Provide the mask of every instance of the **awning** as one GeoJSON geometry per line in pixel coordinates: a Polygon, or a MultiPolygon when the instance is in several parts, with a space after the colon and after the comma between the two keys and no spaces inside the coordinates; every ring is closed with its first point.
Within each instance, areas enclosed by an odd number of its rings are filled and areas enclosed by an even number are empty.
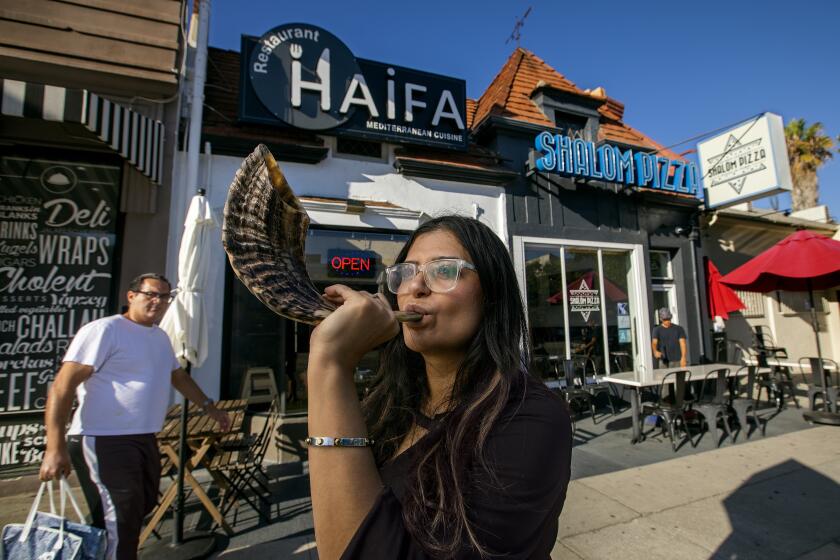
{"type": "Polygon", "coordinates": [[[160,183],[162,175],[164,132],[164,125],[160,122],[147,117],[84,89],[71,89],[49,85],[5,79],[0,79],[2,91],[2,114],[8,116],[40,119],[59,122],[80,123],[155,183],[160,183]]]}

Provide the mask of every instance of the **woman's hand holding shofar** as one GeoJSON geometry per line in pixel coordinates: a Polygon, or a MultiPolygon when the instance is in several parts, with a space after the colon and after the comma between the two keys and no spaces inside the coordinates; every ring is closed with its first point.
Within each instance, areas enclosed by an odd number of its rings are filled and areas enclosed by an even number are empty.
{"type": "Polygon", "coordinates": [[[394,337],[399,333],[400,327],[389,304],[382,295],[356,291],[344,285],[333,285],[326,288],[325,293],[326,299],[339,306],[337,310],[324,319],[314,330],[310,339],[310,360],[314,359],[338,364],[344,369],[352,370],[366,353],[394,337]]]}

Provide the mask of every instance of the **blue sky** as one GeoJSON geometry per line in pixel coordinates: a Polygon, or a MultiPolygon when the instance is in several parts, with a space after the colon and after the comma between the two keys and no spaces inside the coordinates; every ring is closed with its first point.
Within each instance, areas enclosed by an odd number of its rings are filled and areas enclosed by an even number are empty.
{"type": "MultiPolygon", "coordinates": [[[[609,95],[625,103],[625,122],[668,146],[767,110],[778,113],[786,120],[800,118],[822,122],[828,134],[835,138],[840,134],[840,72],[837,33],[840,17],[840,3],[835,0],[767,1],[712,0],[681,5],[674,2],[605,0],[595,3],[538,0],[482,1],[305,1],[301,2],[214,0],[211,21],[210,46],[239,51],[240,34],[260,35],[278,24],[297,22],[311,23],[327,29],[344,42],[356,56],[466,79],[468,96],[478,98],[516,47],[513,42],[505,44],[517,20],[529,6],[533,8],[522,29],[521,43],[583,89],[603,86],[609,95]]],[[[819,172],[821,200],[840,219],[840,153],[819,172]]],[[[696,148],[693,142],[673,148],[678,152],[696,148]]],[[[779,199],[781,209],[790,207],[789,195],[779,199]]]]}

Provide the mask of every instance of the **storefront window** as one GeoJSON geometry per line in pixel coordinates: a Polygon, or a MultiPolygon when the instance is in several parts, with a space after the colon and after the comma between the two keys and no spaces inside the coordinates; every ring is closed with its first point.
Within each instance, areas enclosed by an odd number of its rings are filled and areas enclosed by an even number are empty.
{"type": "Polygon", "coordinates": [[[0,370],[0,445],[5,450],[0,461],[0,470],[39,464],[43,450],[42,423],[47,393],[71,339],[84,324],[114,312],[114,278],[120,175],[119,166],[78,161],[11,156],[1,156],[0,161],[0,363],[5,364],[0,370]]]}
{"type": "Polygon", "coordinates": [[[535,373],[543,377],[550,377],[554,375],[560,361],[566,357],[566,336],[564,308],[564,295],[561,259],[561,248],[557,246],[526,245],[525,261],[527,296],[527,306],[529,317],[529,326],[535,358],[535,373]]]}
{"type": "MultiPolygon", "coordinates": [[[[270,367],[275,373],[278,390],[285,393],[286,413],[302,413],[307,410],[306,389],[309,342],[312,327],[277,316],[260,302],[234,277],[232,283],[230,326],[229,373],[226,387],[229,396],[238,395],[245,372],[250,367],[270,367]]],[[[328,285],[340,283],[359,290],[377,293],[386,267],[394,263],[408,236],[401,233],[384,233],[344,230],[310,229],[307,237],[305,259],[307,270],[317,290],[321,291],[328,285]]],[[[365,355],[354,373],[359,394],[363,395],[378,366],[378,352],[371,352],[365,355]]]]}
{"type": "Polygon", "coordinates": [[[650,256],[651,276],[652,280],[673,280],[671,265],[671,257],[669,252],[665,251],[660,251],[650,250],[650,256]]]}
{"type": "Polygon", "coordinates": [[[602,254],[604,277],[604,293],[607,337],[611,372],[632,371],[634,367],[633,357],[637,352],[637,346],[639,342],[635,337],[639,327],[634,323],[637,319],[631,312],[631,288],[633,280],[630,253],[626,251],[612,251],[604,250],[602,254]]]}
{"type": "Polygon", "coordinates": [[[639,360],[640,347],[637,338],[637,308],[632,250],[545,244],[526,244],[524,249],[526,292],[530,332],[534,351],[533,367],[537,375],[549,377],[569,371],[563,364],[568,360],[577,371],[604,373],[633,371],[639,360]]]}
{"type": "Polygon", "coordinates": [[[655,325],[660,323],[658,310],[664,307],[670,309],[674,323],[679,323],[676,296],[676,286],[674,280],[672,261],[672,257],[670,251],[656,250],[650,250],[650,260],[652,283],[653,312],[655,325]]]}
{"type": "Polygon", "coordinates": [[[572,358],[581,362],[580,367],[604,372],[604,346],[602,313],[603,305],[597,250],[570,248],[565,250],[565,261],[569,307],[569,327],[572,358]]]}

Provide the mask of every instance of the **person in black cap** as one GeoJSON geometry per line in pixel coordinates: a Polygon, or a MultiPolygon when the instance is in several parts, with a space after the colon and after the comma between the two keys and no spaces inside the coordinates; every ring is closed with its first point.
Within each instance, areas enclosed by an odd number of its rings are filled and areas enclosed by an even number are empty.
{"type": "Polygon", "coordinates": [[[672,323],[672,314],[668,307],[662,307],[658,312],[660,324],[653,329],[652,338],[653,357],[659,361],[659,367],[668,367],[675,366],[686,367],[687,361],[686,332],[681,326],[672,323]]]}

